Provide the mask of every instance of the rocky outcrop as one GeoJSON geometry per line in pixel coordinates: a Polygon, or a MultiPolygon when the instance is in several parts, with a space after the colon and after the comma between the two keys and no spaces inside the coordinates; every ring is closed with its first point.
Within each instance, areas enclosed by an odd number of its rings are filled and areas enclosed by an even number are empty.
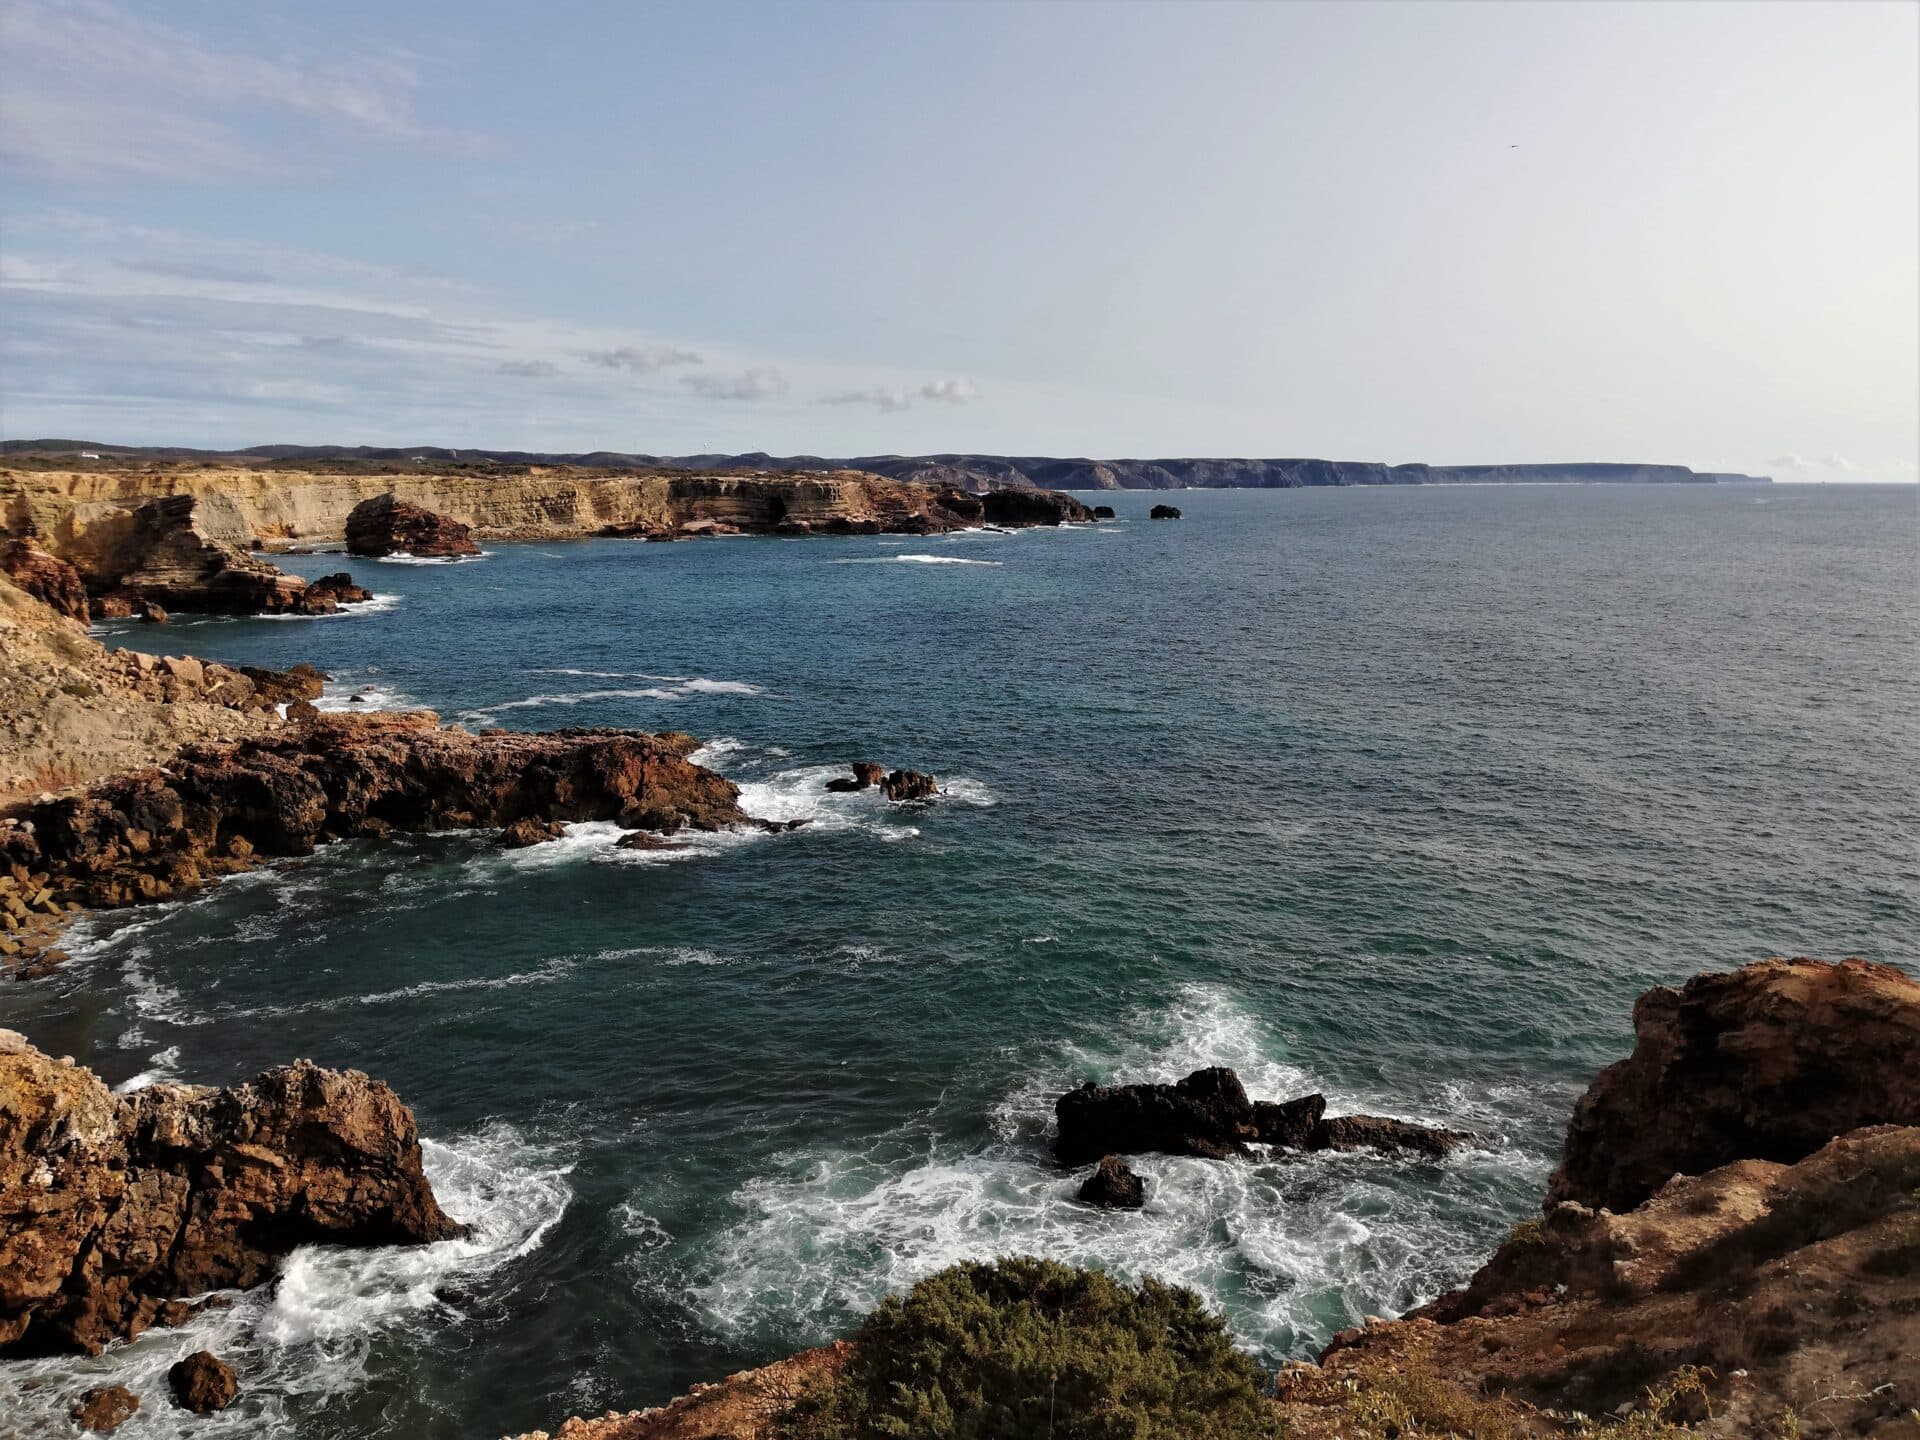
{"type": "Polygon", "coordinates": [[[690,735],[582,729],[536,734],[445,729],[430,712],[324,716],[241,742],[189,746],[167,767],[120,776],[89,791],[23,807],[15,822],[0,828],[0,873],[41,874],[58,899],[103,907],[162,899],[251,866],[261,857],[301,855],[328,841],[406,831],[509,827],[518,821],[615,821],[629,829],[671,833],[683,828],[768,827],[739,810],[736,786],[687,758],[699,745],[690,735]]]}
{"type": "Polygon", "coordinates": [[[773,1425],[798,1397],[838,1376],[853,1354],[853,1345],[843,1340],[756,1368],[730,1374],[717,1383],[700,1384],[664,1406],[622,1413],[609,1411],[599,1418],[570,1418],[555,1430],[526,1432],[509,1440],[769,1440],[773,1425]]]}
{"type": "Polygon", "coordinates": [[[933,798],[938,792],[937,778],[922,772],[901,769],[890,772],[879,783],[887,800],[894,802],[922,801],[933,798]]]}
{"type": "Polygon", "coordinates": [[[378,557],[401,553],[423,558],[472,556],[480,553],[469,526],[388,493],[361,502],[348,514],[345,524],[346,547],[351,554],[378,557]]]}
{"type": "Polygon", "coordinates": [[[232,1367],[210,1352],[202,1350],[185,1357],[169,1368],[168,1380],[175,1404],[196,1414],[205,1415],[224,1410],[238,1394],[237,1377],[232,1367]]]}
{"type": "Polygon", "coordinates": [[[1601,1073],[1578,1104],[1569,1126],[1563,1160],[1548,1189],[1547,1207],[1567,1201],[1624,1212],[1651,1197],[1675,1174],[1697,1175],[1738,1159],[1796,1162],[1837,1136],[1870,1123],[1920,1125],[1920,986],[1899,969],[1855,960],[1834,964],[1801,959],[1765,961],[1730,973],[1697,975],[1680,989],[1652,988],[1634,1006],[1634,1053],[1601,1073]]]}
{"type": "Polygon", "coordinates": [[[882,785],[886,777],[885,767],[874,762],[856,761],[851,766],[851,775],[842,777],[836,777],[826,782],[826,789],[833,792],[854,792],[882,785]]]}
{"type": "Polygon", "coordinates": [[[41,549],[28,538],[23,537],[0,543],[0,570],[23,592],[44,604],[63,617],[86,625],[90,618],[89,601],[84,582],[75,567],[41,549]]]}
{"type": "Polygon", "coordinates": [[[1070,522],[1087,522],[1095,518],[1092,510],[1081,502],[1058,491],[1026,488],[1000,488],[986,491],[979,496],[984,519],[991,524],[1010,526],[1044,525],[1053,526],[1070,522]]]}
{"type": "Polygon", "coordinates": [[[564,826],[556,821],[536,816],[524,816],[508,824],[501,830],[499,838],[501,845],[506,848],[526,848],[560,838],[565,834],[564,826]]]}
{"type": "Polygon", "coordinates": [[[359,1073],[325,1070],[303,1060],[223,1090],[164,1083],[120,1097],[88,1070],[44,1056],[13,1032],[0,1032],[0,1353],[97,1352],[109,1342],[189,1317],[189,1297],[261,1283],[288,1250],[309,1243],[358,1246],[424,1243],[454,1237],[461,1227],[441,1211],[425,1178],[414,1118],[388,1087],[359,1073]]]}
{"type": "Polygon", "coordinates": [[[1182,512],[1179,507],[1165,504],[1156,504],[1150,509],[1149,516],[1150,520],[1178,520],[1182,518],[1182,512]]]}
{"type": "Polygon", "coordinates": [[[1117,1209],[1139,1209],[1145,1204],[1145,1189],[1143,1180],[1117,1156],[1109,1155],[1102,1158],[1095,1170],[1079,1188],[1075,1197],[1081,1202],[1098,1208],[1117,1209]]]}
{"type": "Polygon", "coordinates": [[[1053,1151],[1060,1164],[1077,1167],[1105,1156],[1153,1152],[1213,1159],[1246,1158],[1254,1144],[1307,1151],[1369,1147],[1385,1150],[1408,1150],[1437,1159],[1471,1142],[1471,1135],[1373,1116],[1325,1117],[1325,1097],[1315,1094],[1284,1103],[1251,1101],[1233,1069],[1215,1067],[1197,1071],[1175,1084],[1139,1084],[1105,1087],[1089,1082],[1061,1097],[1055,1107],[1057,1130],[1053,1151]]]}

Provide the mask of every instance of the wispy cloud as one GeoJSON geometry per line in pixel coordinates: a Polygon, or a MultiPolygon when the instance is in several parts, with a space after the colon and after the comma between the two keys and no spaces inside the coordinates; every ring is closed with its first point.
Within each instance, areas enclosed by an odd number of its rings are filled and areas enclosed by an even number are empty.
{"type": "Polygon", "coordinates": [[[538,360],[511,360],[501,362],[496,368],[496,373],[504,375],[526,378],[549,378],[559,374],[559,367],[550,361],[538,360]]]}
{"type": "Polygon", "coordinates": [[[929,381],[912,391],[898,387],[878,387],[838,392],[822,397],[820,403],[832,405],[862,405],[870,407],[881,413],[893,413],[910,409],[917,398],[937,403],[966,404],[978,399],[978,390],[971,381],[962,377],[929,381]]]}
{"type": "Polygon", "coordinates": [[[1823,456],[1810,457],[1798,453],[1790,452],[1773,459],[1770,464],[1774,470],[1813,473],[1826,472],[1839,475],[1880,476],[1914,473],[1918,467],[1912,459],[1884,461],[1878,463],[1857,461],[1837,452],[1830,452],[1823,456]]]}
{"type": "Polygon", "coordinates": [[[651,374],[668,367],[701,363],[702,356],[670,345],[643,345],[624,345],[616,348],[586,352],[583,357],[588,363],[610,369],[621,369],[637,374],[651,374]]]}
{"type": "Polygon", "coordinates": [[[12,0],[0,9],[0,52],[6,56],[7,83],[0,90],[0,168],[52,179],[206,179],[265,173],[275,168],[251,136],[263,115],[291,116],[321,130],[386,141],[428,139],[433,133],[414,116],[412,97],[419,80],[409,66],[388,56],[265,57],[209,45],[176,28],[136,17],[106,0],[12,0]]]}
{"type": "Polygon", "coordinates": [[[683,377],[681,384],[708,398],[742,401],[761,400],[785,393],[789,387],[787,380],[779,369],[763,365],[735,374],[702,373],[683,377]]]}

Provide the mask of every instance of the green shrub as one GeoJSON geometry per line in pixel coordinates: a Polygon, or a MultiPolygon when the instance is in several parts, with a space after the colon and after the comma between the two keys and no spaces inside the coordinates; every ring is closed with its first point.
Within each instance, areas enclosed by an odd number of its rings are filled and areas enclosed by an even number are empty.
{"type": "Polygon", "coordinates": [[[1230,1342],[1222,1322],[1190,1291],[1147,1279],[1135,1290],[1099,1272],[1024,1257],[953,1266],[881,1305],[855,1332],[853,1353],[839,1379],[793,1405],[779,1427],[788,1440],[1169,1440],[1267,1440],[1281,1433],[1275,1409],[1263,1398],[1267,1374],[1230,1342]]]}

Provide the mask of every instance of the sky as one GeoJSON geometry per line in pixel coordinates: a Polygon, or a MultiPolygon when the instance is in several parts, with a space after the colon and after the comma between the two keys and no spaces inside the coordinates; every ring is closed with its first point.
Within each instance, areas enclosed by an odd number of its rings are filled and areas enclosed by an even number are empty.
{"type": "Polygon", "coordinates": [[[1396,462],[1649,461],[1804,479],[1913,479],[1920,442],[1920,7],[1909,3],[1530,4],[598,3],[0,0],[0,436],[228,446],[278,441],[581,450],[1315,456],[1396,462]]]}

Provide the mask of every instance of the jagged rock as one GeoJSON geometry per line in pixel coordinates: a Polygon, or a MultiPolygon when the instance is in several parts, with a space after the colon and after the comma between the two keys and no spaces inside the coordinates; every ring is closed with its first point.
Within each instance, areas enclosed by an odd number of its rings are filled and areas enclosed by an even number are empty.
{"type": "Polygon", "coordinates": [[[833,778],[827,782],[826,789],[835,792],[853,792],[882,785],[885,779],[885,768],[873,762],[861,761],[852,763],[850,776],[833,778]]]}
{"type": "Polygon", "coordinates": [[[670,839],[666,836],[645,830],[635,830],[623,835],[615,842],[616,848],[653,851],[658,850],[682,850],[688,848],[687,842],[670,839]]]}
{"type": "Polygon", "coordinates": [[[402,552],[421,558],[466,556],[480,553],[466,524],[399,498],[390,492],[361,501],[348,515],[345,524],[346,547],[351,554],[379,557],[402,552]]]}
{"type": "Polygon", "coordinates": [[[939,790],[934,776],[910,770],[895,770],[886,775],[880,783],[887,800],[897,802],[922,800],[932,798],[939,790]]]}
{"type": "Polygon", "coordinates": [[[302,855],[331,840],[390,832],[503,827],[527,817],[551,821],[615,820],[626,828],[666,832],[760,824],[738,809],[736,786],[686,758],[699,744],[689,735],[579,729],[536,735],[493,730],[477,735],[441,727],[430,712],[311,716],[304,724],[236,742],[186,747],[168,768],[117,776],[83,795],[49,798],[24,809],[25,825],[0,830],[0,870],[11,864],[46,873],[57,897],[97,906],[163,899],[271,856],[302,855]]]}
{"type": "Polygon", "coordinates": [[[167,611],[156,603],[149,601],[144,601],[139,604],[137,611],[138,619],[144,623],[165,623],[169,618],[167,611]]]}
{"type": "Polygon", "coordinates": [[[41,549],[28,538],[22,537],[0,544],[0,572],[5,574],[21,589],[66,618],[85,624],[90,620],[90,605],[84,582],[75,567],[41,549]]]}
{"type": "Polygon", "coordinates": [[[414,1117],[388,1087],[357,1072],[328,1071],[303,1060],[223,1090],[161,1083],[120,1097],[85,1068],[48,1058],[11,1031],[0,1031],[0,1354],[96,1353],[109,1342],[187,1318],[192,1308],[173,1302],[217,1290],[255,1285],[271,1276],[280,1256],[300,1244],[375,1245],[421,1243],[454,1237],[462,1229],[440,1209],[423,1174],[414,1117]]]}
{"type": "Polygon", "coordinates": [[[1175,1084],[1138,1084],[1104,1087],[1088,1082],[1057,1101],[1055,1155],[1062,1165],[1077,1166],[1107,1155],[1155,1152],[1215,1159],[1245,1157],[1253,1143],[1309,1151],[1366,1147],[1442,1156],[1472,1141],[1465,1133],[1372,1116],[1324,1117],[1325,1097],[1317,1094],[1282,1103],[1251,1101],[1233,1069],[1215,1067],[1197,1071],[1175,1084]]]}
{"type": "Polygon", "coordinates": [[[1065,522],[1092,520],[1093,514],[1084,504],[1062,492],[1027,488],[1000,488],[987,491],[978,497],[983,517],[987,523],[1005,525],[1058,525],[1065,522]]]}
{"type": "Polygon", "coordinates": [[[1634,1054],[1600,1074],[1574,1109],[1561,1166],[1548,1186],[1547,1206],[1570,1200],[1623,1212],[1643,1202],[1677,1173],[1697,1175],[1740,1158],[1796,1162],[1845,1132],[1870,1124],[1920,1125],[1920,984],[1895,967],[1853,960],[1838,963],[1775,959],[1730,972],[1695,976],[1681,989],[1654,987],[1636,1003],[1634,1054]]]}
{"type": "Polygon", "coordinates": [[[1117,515],[1112,506],[1102,504],[1091,507],[1093,518],[1097,520],[1112,519],[1117,515]]]}
{"type": "Polygon", "coordinates": [[[110,1433],[131,1418],[140,1408],[140,1398],[122,1385],[94,1387],[82,1394],[70,1410],[71,1418],[83,1429],[98,1433],[110,1433]]]}
{"type": "Polygon", "coordinates": [[[1182,512],[1179,507],[1166,504],[1155,504],[1149,512],[1149,518],[1153,520],[1177,520],[1182,518],[1182,512]]]}
{"type": "Polygon", "coordinates": [[[308,664],[298,663],[285,671],[276,671],[262,667],[240,666],[240,671],[251,683],[261,705],[270,707],[277,704],[316,700],[323,695],[327,674],[308,664]]]}
{"type": "Polygon", "coordinates": [[[332,614],[343,603],[370,597],[341,576],[310,584],[214,535],[203,525],[197,496],[179,493],[151,501],[130,513],[119,543],[97,559],[87,577],[89,587],[109,605],[102,616],[119,611],[123,600],[130,615],[142,603],[176,610],[232,614],[332,614]]]}
{"type": "Polygon", "coordinates": [[[1121,1209],[1138,1209],[1144,1205],[1145,1193],[1143,1180],[1117,1156],[1109,1155],[1102,1158],[1094,1172],[1077,1191],[1077,1200],[1100,1208],[1121,1209]]]}
{"type": "Polygon", "coordinates": [[[507,848],[525,848],[561,838],[565,835],[565,826],[558,822],[541,818],[526,816],[511,822],[500,831],[499,838],[501,845],[507,848]]]}
{"type": "Polygon", "coordinates": [[[209,1414],[226,1409],[238,1394],[237,1378],[232,1368],[210,1352],[203,1350],[188,1356],[169,1368],[168,1379],[176,1405],[200,1415],[209,1414]]]}
{"type": "Polygon", "coordinates": [[[343,605],[367,602],[373,598],[372,592],[354,582],[347,572],[337,572],[317,579],[310,583],[302,599],[301,613],[331,613],[343,605]]]}

